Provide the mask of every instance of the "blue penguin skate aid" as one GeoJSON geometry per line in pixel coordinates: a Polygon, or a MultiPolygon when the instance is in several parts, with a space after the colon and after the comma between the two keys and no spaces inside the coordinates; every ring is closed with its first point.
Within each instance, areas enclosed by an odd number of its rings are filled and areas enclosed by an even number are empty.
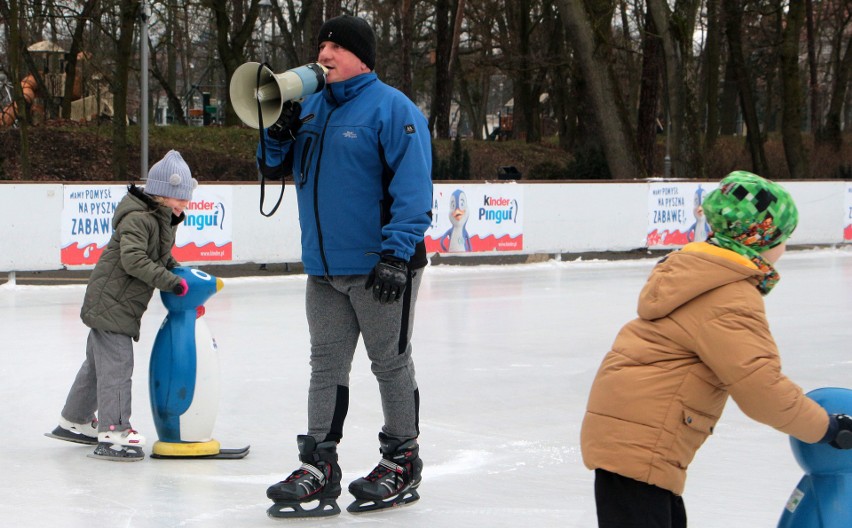
{"type": "Polygon", "coordinates": [[[149,376],[150,399],[155,426],[159,439],[152,448],[151,458],[243,458],[250,448],[224,449],[212,437],[219,399],[219,374],[218,347],[198,309],[223,286],[222,281],[198,269],[179,267],[170,270],[185,280],[189,286],[187,294],[181,297],[166,291],[160,293],[168,312],[155,339],[150,361],[149,376]]]}
{"type": "MultiPolygon", "coordinates": [[[[791,446],[796,460],[805,473],[788,500],[777,528],[845,528],[852,527],[852,450],[839,450],[827,444],[808,444],[791,437],[791,446]]],[[[841,388],[822,388],[810,391],[807,395],[825,408],[830,414],[841,413],[852,414],[852,390],[841,388]]]]}

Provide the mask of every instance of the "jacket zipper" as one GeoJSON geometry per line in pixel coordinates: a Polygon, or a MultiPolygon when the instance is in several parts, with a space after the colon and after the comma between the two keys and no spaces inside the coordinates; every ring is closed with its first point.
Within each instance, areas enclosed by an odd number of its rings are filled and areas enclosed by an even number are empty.
{"type": "Polygon", "coordinates": [[[337,110],[340,106],[335,106],[328,114],[319,140],[320,142],[317,158],[317,162],[315,170],[314,187],[314,194],[313,198],[319,248],[321,258],[323,265],[325,279],[329,281],[329,269],[326,256],[324,249],[323,239],[320,221],[318,198],[318,187],[319,177],[324,146],[324,138],[333,112],[337,110]]]}
{"type": "Polygon", "coordinates": [[[306,182],[307,178],[310,168],[310,150],[312,142],[312,137],[308,137],[305,142],[304,150],[303,150],[301,162],[301,170],[299,175],[298,187],[303,188],[306,182]]]}

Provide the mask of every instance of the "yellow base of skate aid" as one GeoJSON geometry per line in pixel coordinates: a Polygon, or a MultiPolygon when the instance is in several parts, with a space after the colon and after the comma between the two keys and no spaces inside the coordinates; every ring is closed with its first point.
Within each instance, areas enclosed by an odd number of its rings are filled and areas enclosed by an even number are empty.
{"type": "Polygon", "coordinates": [[[158,441],[154,443],[152,450],[153,454],[164,457],[182,457],[205,456],[215,455],[219,453],[221,449],[220,443],[214,439],[206,442],[198,442],[174,443],[158,441]]]}

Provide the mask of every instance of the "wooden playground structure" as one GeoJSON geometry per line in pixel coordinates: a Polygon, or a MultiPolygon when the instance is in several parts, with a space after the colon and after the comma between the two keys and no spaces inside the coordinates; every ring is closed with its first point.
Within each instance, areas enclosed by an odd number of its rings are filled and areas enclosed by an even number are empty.
{"type": "MultiPolygon", "coordinates": [[[[54,42],[42,41],[27,47],[40,71],[43,86],[39,86],[34,75],[30,73],[20,81],[25,103],[29,106],[33,121],[36,125],[46,119],[44,98],[51,98],[55,101],[59,101],[65,96],[65,85],[64,56],[68,52],[54,42]]],[[[71,108],[71,121],[88,121],[102,117],[113,118],[112,95],[99,75],[87,75],[85,68],[87,56],[81,52],[77,58],[77,67],[73,89],[71,108]]],[[[2,84],[2,92],[0,96],[0,128],[14,126],[22,115],[13,96],[12,80],[6,79],[2,84]]]]}

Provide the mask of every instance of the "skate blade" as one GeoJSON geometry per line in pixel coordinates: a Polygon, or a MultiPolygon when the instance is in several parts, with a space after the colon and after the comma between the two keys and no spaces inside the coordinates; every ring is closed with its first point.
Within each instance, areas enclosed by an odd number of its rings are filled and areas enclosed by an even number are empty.
{"type": "Polygon", "coordinates": [[[127,462],[133,462],[140,461],[144,459],[144,454],[137,456],[115,456],[99,454],[91,453],[86,456],[93,459],[110,461],[127,462]]]}
{"type": "Polygon", "coordinates": [[[320,501],[315,501],[304,503],[293,501],[279,501],[275,503],[267,509],[267,514],[270,518],[277,519],[293,519],[308,518],[329,517],[342,513],[335,499],[325,499],[320,501]],[[305,506],[311,506],[306,509],[305,506]]]}
{"type": "Polygon", "coordinates": [[[409,489],[393,497],[383,500],[361,499],[357,499],[346,508],[348,512],[354,514],[366,513],[401,507],[409,505],[419,500],[419,493],[414,489],[409,489]]]}
{"type": "Polygon", "coordinates": [[[126,446],[122,449],[114,449],[109,446],[112,444],[99,443],[93,452],[87,455],[90,458],[102,460],[128,462],[141,461],[145,456],[141,447],[137,446],[126,446]]]}
{"type": "Polygon", "coordinates": [[[58,427],[49,433],[44,433],[44,436],[69,442],[74,443],[88,445],[96,445],[98,442],[97,438],[93,437],[88,437],[80,433],[74,433],[61,428],[62,427],[58,427]]]}

